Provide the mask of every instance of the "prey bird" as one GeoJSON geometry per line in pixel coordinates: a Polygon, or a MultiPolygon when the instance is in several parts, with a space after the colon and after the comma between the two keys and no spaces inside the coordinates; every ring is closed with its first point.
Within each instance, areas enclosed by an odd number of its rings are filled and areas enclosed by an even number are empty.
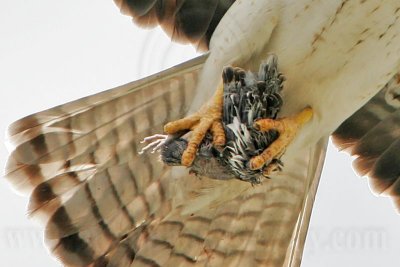
{"type": "Polygon", "coordinates": [[[399,188],[400,154],[400,2],[396,0],[206,0],[165,1],[161,0],[115,0],[118,7],[136,23],[144,27],[161,26],[172,40],[193,44],[200,50],[207,51],[204,55],[150,77],[28,116],[12,124],[9,129],[10,140],[14,146],[6,167],[6,178],[18,191],[30,195],[29,214],[45,224],[45,240],[51,252],[66,266],[299,266],[313,203],[324,159],[327,140],[331,135],[336,145],[355,156],[354,166],[361,175],[367,175],[373,192],[390,196],[396,207],[400,208],[399,188]],[[214,146],[218,148],[225,146],[226,137],[221,128],[223,102],[221,76],[224,67],[233,65],[256,73],[261,61],[272,54],[277,55],[280,70],[286,78],[282,105],[277,119],[262,118],[258,130],[269,129],[279,131],[279,137],[265,150],[250,159],[248,169],[258,170],[277,156],[285,163],[282,170],[256,185],[237,179],[224,180],[191,177],[186,167],[170,167],[159,163],[157,154],[139,154],[141,139],[163,130],[170,135],[183,130],[192,132],[180,164],[189,167],[195,161],[200,142],[211,131],[214,146]]]}
{"type": "MultiPolygon", "coordinates": [[[[224,147],[219,149],[213,146],[213,134],[207,133],[200,144],[193,162],[189,168],[189,172],[197,175],[220,180],[238,179],[255,184],[261,183],[261,178],[268,178],[272,172],[280,170],[283,164],[279,159],[281,154],[272,159],[260,169],[250,169],[249,165],[251,158],[259,154],[266,148],[279,139],[279,132],[273,129],[262,132],[254,127],[258,120],[267,118],[275,120],[282,105],[281,91],[283,87],[284,76],[278,71],[277,58],[271,54],[261,65],[258,73],[245,72],[242,68],[225,67],[222,74],[223,82],[223,102],[221,124],[226,135],[226,143],[224,147]]],[[[152,148],[152,153],[160,150],[162,162],[171,166],[180,166],[183,155],[188,146],[186,132],[183,131],[175,135],[167,135],[157,134],[147,137],[142,142],[151,142],[141,150],[141,154],[152,148]]]]}

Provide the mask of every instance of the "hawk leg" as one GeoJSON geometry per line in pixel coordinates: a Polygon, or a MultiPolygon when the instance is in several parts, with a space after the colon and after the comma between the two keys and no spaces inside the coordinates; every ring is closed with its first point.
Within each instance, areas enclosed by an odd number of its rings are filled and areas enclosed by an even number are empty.
{"type": "Polygon", "coordinates": [[[294,138],[302,126],[311,119],[313,112],[311,108],[307,107],[297,114],[293,116],[274,120],[275,119],[261,119],[255,122],[254,125],[255,129],[264,132],[271,130],[275,130],[279,133],[279,137],[272,143],[259,155],[255,156],[250,160],[249,164],[249,168],[253,170],[260,169],[267,163],[271,162],[275,158],[279,158],[280,155],[282,155],[286,148],[291,142],[294,138]]]}
{"type": "Polygon", "coordinates": [[[223,103],[223,85],[221,84],[216,91],[216,92],[209,102],[202,106],[199,111],[182,119],[167,123],[164,127],[164,132],[171,135],[184,130],[191,130],[192,134],[187,147],[182,156],[181,164],[185,166],[191,166],[196,156],[197,151],[208,130],[210,130],[213,136],[213,145],[216,147],[221,147],[225,145],[226,140],[223,126],[221,122],[223,103]]]}

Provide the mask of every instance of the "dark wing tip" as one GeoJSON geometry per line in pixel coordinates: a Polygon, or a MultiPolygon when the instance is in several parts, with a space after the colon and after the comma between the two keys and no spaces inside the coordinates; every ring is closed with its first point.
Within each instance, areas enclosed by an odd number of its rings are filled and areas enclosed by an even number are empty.
{"type": "Polygon", "coordinates": [[[400,110],[400,106],[393,104],[392,98],[388,96],[398,91],[400,87],[398,77],[396,74],[381,91],[350,117],[339,126],[332,136],[332,141],[338,148],[347,152],[356,157],[353,163],[353,167],[360,176],[368,176],[371,190],[375,193],[390,196],[394,203],[398,211],[400,211],[400,110]]]}
{"type": "Polygon", "coordinates": [[[236,0],[210,0],[206,1],[190,0],[174,1],[152,0],[114,0],[115,4],[119,7],[121,13],[132,17],[133,22],[142,27],[147,28],[151,28],[160,25],[163,29],[170,37],[174,41],[182,43],[192,43],[198,50],[203,51],[208,50],[209,41],[215,29],[226,12],[236,0]]]}

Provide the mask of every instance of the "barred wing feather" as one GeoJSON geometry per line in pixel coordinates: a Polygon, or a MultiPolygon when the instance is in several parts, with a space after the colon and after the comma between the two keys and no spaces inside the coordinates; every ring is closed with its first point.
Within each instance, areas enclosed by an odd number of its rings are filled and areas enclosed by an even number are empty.
{"type": "Polygon", "coordinates": [[[105,253],[133,228],[139,226],[148,218],[163,210],[163,206],[168,205],[169,191],[163,184],[167,178],[166,171],[153,154],[138,156],[139,141],[145,136],[162,130],[162,126],[168,121],[182,117],[190,104],[199,71],[208,55],[205,55],[163,72],[144,79],[35,114],[22,119],[11,125],[9,131],[10,141],[15,147],[10,156],[6,169],[6,177],[16,190],[31,195],[29,211],[32,217],[39,219],[46,225],[46,239],[53,253],[68,265],[86,265],[105,253]]]}
{"type": "Polygon", "coordinates": [[[258,186],[237,180],[222,181],[188,176],[187,169],[165,167],[160,163],[156,154],[138,155],[139,142],[143,137],[161,131],[164,122],[183,117],[191,102],[199,73],[207,55],[198,58],[148,78],[41,112],[22,119],[11,125],[9,130],[10,140],[15,147],[7,164],[6,177],[16,190],[30,195],[29,214],[45,224],[45,241],[51,252],[66,266],[299,266],[314,196],[324,157],[326,140],[322,140],[317,145],[287,152],[284,157],[285,167],[283,172],[258,186]]]}
{"type": "MultiPolygon", "coordinates": [[[[221,181],[211,180],[207,178],[197,179],[186,177],[187,184],[180,189],[185,192],[187,199],[177,206],[165,217],[159,221],[149,225],[145,240],[139,250],[135,250],[135,256],[130,266],[277,266],[300,266],[302,252],[312,206],[325,154],[326,140],[322,140],[312,148],[305,148],[295,153],[288,153],[285,159],[285,169],[282,173],[258,186],[253,187],[248,183],[236,180],[221,181]],[[195,198],[200,198],[208,204],[196,209],[191,209],[191,205],[199,199],[195,198]],[[228,199],[222,199],[213,195],[224,195],[228,199]]],[[[107,262],[112,266],[119,266],[119,259],[115,258],[107,262]]],[[[125,249],[124,258],[129,258],[129,252],[125,249]]]]}

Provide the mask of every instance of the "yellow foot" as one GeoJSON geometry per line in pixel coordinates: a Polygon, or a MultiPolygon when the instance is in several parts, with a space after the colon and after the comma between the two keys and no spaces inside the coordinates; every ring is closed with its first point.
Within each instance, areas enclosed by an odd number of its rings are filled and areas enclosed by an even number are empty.
{"type": "Polygon", "coordinates": [[[294,116],[275,120],[271,119],[260,119],[254,123],[254,127],[258,130],[265,132],[271,130],[275,130],[279,133],[279,137],[267,148],[259,155],[253,157],[250,161],[249,166],[251,170],[261,169],[265,164],[270,162],[274,159],[282,155],[286,148],[294,138],[301,127],[307,122],[311,119],[313,113],[312,109],[308,107],[304,109],[299,113],[294,116]]]}
{"type": "Polygon", "coordinates": [[[221,84],[214,95],[209,102],[202,106],[199,111],[182,119],[167,123],[164,127],[164,131],[168,134],[173,134],[185,130],[189,130],[193,131],[187,147],[182,156],[181,164],[185,166],[190,166],[195,158],[198,149],[208,130],[211,130],[213,137],[213,145],[217,147],[222,147],[226,142],[224,130],[221,122],[223,103],[223,85],[221,84]]]}

